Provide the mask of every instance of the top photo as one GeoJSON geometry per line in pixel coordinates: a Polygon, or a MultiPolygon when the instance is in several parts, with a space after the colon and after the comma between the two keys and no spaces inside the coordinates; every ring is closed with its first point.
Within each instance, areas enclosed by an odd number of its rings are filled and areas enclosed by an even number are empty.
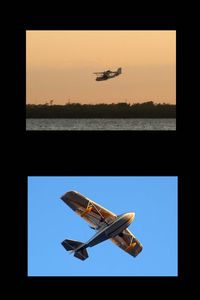
{"type": "Polygon", "coordinates": [[[176,30],[26,30],[26,131],[33,131],[109,131],[176,131],[176,30]]]}

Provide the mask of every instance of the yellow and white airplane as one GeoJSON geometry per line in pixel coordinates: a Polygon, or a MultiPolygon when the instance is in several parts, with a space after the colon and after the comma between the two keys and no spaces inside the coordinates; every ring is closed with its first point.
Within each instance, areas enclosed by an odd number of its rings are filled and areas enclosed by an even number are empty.
{"type": "Polygon", "coordinates": [[[76,257],[82,260],[88,259],[87,247],[92,247],[108,239],[109,239],[118,246],[125,251],[131,255],[135,257],[141,252],[143,247],[139,241],[136,238],[127,228],[132,222],[136,214],[132,212],[123,214],[118,216],[91,200],[86,197],[75,191],[69,191],[60,198],[72,209],[86,221],[91,225],[91,228],[96,230],[97,232],[88,242],[84,243],[72,240],[66,239],[61,243],[67,251],[71,251],[74,255],[76,257]]]}

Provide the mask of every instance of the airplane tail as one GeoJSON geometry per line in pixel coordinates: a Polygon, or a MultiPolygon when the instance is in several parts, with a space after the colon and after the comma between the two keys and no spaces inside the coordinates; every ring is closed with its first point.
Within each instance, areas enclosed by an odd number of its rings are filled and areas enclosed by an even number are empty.
{"type": "Polygon", "coordinates": [[[83,243],[78,241],[70,240],[67,239],[65,240],[61,243],[66,250],[68,251],[72,251],[74,254],[74,256],[82,260],[86,260],[84,259],[88,258],[88,253],[85,247],[87,245],[83,243]]]}
{"type": "Polygon", "coordinates": [[[121,74],[122,72],[122,68],[118,68],[117,72],[119,73],[117,74],[121,74]]]}

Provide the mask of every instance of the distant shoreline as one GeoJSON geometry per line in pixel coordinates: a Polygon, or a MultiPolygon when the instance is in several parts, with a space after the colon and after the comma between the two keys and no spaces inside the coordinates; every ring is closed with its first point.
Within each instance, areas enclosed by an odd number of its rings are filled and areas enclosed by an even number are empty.
{"type": "Polygon", "coordinates": [[[26,118],[47,119],[56,119],[60,118],[73,119],[84,119],[93,118],[100,119],[129,118],[176,118],[176,105],[163,103],[164,104],[156,104],[152,101],[147,102],[131,104],[126,103],[108,104],[91,104],[69,103],[62,105],[39,104],[30,104],[26,105],[26,118]]]}

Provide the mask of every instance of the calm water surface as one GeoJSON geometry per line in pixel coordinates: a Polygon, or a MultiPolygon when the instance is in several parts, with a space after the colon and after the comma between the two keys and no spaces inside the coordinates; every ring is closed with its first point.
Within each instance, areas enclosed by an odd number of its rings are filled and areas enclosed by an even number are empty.
{"type": "Polygon", "coordinates": [[[29,130],[176,130],[176,119],[26,119],[26,129],[29,130]]]}

